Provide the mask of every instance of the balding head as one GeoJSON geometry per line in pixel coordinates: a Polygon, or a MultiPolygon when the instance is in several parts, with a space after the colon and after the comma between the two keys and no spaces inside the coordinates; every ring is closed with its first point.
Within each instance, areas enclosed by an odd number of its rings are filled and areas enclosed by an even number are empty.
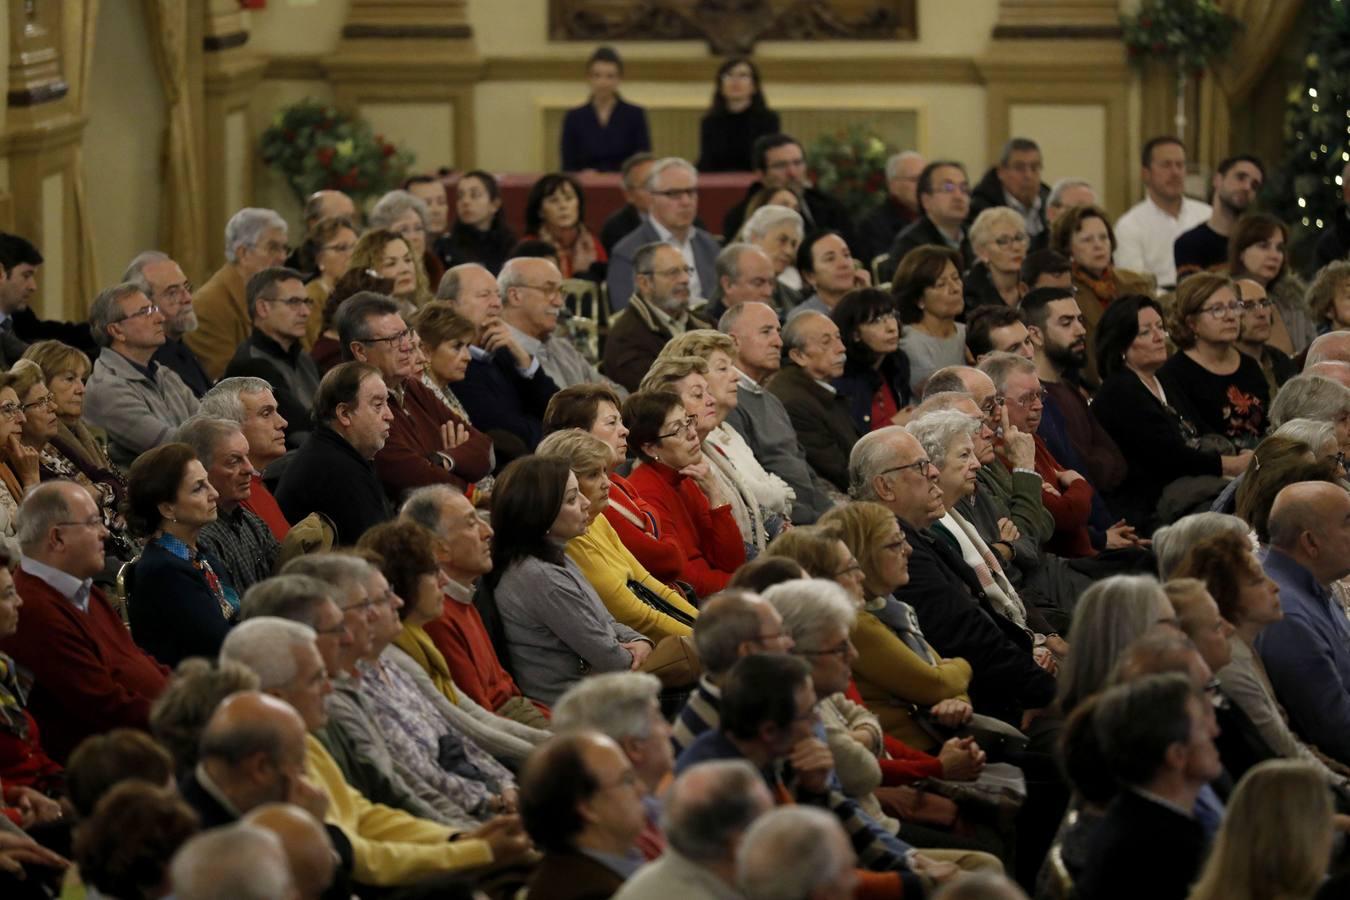
{"type": "Polygon", "coordinates": [[[1328,361],[1336,361],[1350,363],[1350,332],[1344,331],[1331,331],[1316,338],[1309,347],[1305,363],[1305,368],[1319,362],[1328,361]]]}
{"type": "Polygon", "coordinates": [[[221,702],[203,729],[199,753],[200,763],[237,810],[246,811],[264,803],[286,800],[292,788],[291,777],[303,773],[306,735],[305,722],[296,710],[282,700],[257,691],[244,691],[232,695],[221,702]]]}
{"type": "Polygon", "coordinates": [[[1330,379],[1350,389],[1350,362],[1344,362],[1337,360],[1322,360],[1322,361],[1306,365],[1302,374],[1316,375],[1330,379]]]}
{"type": "Polygon", "coordinates": [[[766,652],[788,652],[793,646],[791,639],[785,634],[781,617],[774,608],[755,593],[741,590],[727,590],[714,595],[705,602],[695,623],[693,637],[703,667],[713,679],[721,678],[742,656],[766,652]]]}
{"type": "Polygon", "coordinates": [[[308,812],[296,805],[284,803],[269,803],[254,809],[242,818],[242,822],[269,831],[278,838],[287,857],[299,900],[318,900],[332,883],[338,861],[338,856],[323,825],[308,812]]]}
{"type": "Polygon", "coordinates": [[[286,855],[278,838],[269,831],[247,824],[239,823],[203,832],[185,843],[171,862],[170,875],[174,896],[180,900],[283,900],[296,896],[286,855]]]}
{"type": "Polygon", "coordinates": [[[664,797],[662,823],[668,842],[685,857],[699,864],[732,863],[742,834],[755,820],[773,807],[774,803],[761,775],[748,763],[742,760],[723,760],[696,765],[688,769],[675,780],[664,797]]]}
{"type": "Polygon", "coordinates": [[[937,483],[937,470],[928,459],[919,441],[899,426],[890,426],[870,432],[858,441],[851,452],[849,461],[850,495],[856,500],[872,500],[883,505],[899,518],[915,528],[925,528],[944,514],[942,493],[937,483]]]}
{"type": "Polygon", "coordinates": [[[1286,487],[1279,492],[1272,506],[1268,525],[1271,545],[1303,565],[1320,584],[1326,585],[1350,574],[1350,496],[1340,485],[1324,482],[1300,482],[1286,487]]]}

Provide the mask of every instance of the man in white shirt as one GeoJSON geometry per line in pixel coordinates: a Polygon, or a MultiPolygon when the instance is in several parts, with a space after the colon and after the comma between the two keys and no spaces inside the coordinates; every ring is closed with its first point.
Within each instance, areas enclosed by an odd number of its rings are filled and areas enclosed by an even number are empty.
{"type": "Polygon", "coordinates": [[[1115,225],[1117,244],[1114,256],[1114,264],[1119,268],[1155,275],[1159,288],[1167,289],[1175,286],[1177,278],[1173,249],[1177,237],[1208,219],[1211,213],[1210,205],[1184,196],[1186,149],[1175,136],[1159,136],[1147,141],[1142,151],[1142,174],[1147,196],[1123,215],[1115,225]]]}

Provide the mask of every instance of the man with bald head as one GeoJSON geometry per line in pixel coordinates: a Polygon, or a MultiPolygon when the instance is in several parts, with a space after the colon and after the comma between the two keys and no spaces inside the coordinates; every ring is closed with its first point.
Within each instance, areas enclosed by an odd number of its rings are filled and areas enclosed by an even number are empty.
{"type": "Polygon", "coordinates": [[[929,527],[946,513],[937,471],[917,439],[896,425],[871,432],[857,442],[849,459],[850,493],[855,499],[880,503],[896,516],[913,550],[909,563],[910,580],[894,596],[915,608],[930,644],[945,658],[963,657],[973,668],[969,694],[977,711],[1020,726],[1026,711],[1045,707],[1055,695],[1055,679],[1034,659],[1032,643],[1025,631],[1003,616],[991,614],[984,606],[984,592],[977,577],[953,546],[935,536],[929,527]]]}
{"type": "Polygon", "coordinates": [[[1305,357],[1305,370],[1314,364],[1329,360],[1350,363],[1350,331],[1332,331],[1319,336],[1310,344],[1305,357]]]}
{"type": "Polygon", "coordinates": [[[789,319],[783,330],[783,367],[767,384],[767,389],[782,402],[805,453],[806,460],[817,474],[841,491],[847,490],[847,455],[859,436],[848,402],[830,383],[843,373],[847,352],[838,328],[828,316],[818,312],[804,312],[789,319]]]}
{"type": "Polygon", "coordinates": [[[1350,388],[1350,363],[1330,359],[1306,365],[1302,374],[1318,375],[1338,382],[1345,386],[1350,388]]]}
{"type": "Polygon", "coordinates": [[[253,810],[242,819],[243,823],[270,831],[278,838],[287,858],[298,900],[320,900],[334,885],[340,860],[329,835],[318,819],[304,809],[290,803],[268,803],[253,810]]]}
{"type": "Polygon", "coordinates": [[[1274,398],[1280,386],[1298,373],[1298,368],[1289,356],[1269,343],[1273,328],[1274,303],[1268,298],[1266,289],[1253,279],[1241,279],[1236,282],[1240,295],[1242,310],[1237,346],[1240,351],[1259,361],[1268,386],[1270,397],[1274,398]]]}
{"type": "Polygon", "coordinates": [[[1268,523],[1270,548],[1263,564],[1267,575],[1279,585],[1283,619],[1265,628],[1255,643],[1280,703],[1288,713],[1290,726],[1307,742],[1342,764],[1350,764],[1350,646],[1347,642],[1344,615],[1330,591],[1330,585],[1350,573],[1350,495],[1338,484],[1327,482],[1303,482],[1287,486],[1275,497],[1268,523]]]}
{"type": "Polygon", "coordinates": [[[735,895],[736,855],[742,836],[755,820],[773,808],[773,800],[760,774],[744,760],[720,760],[694,766],[679,776],[665,793],[662,821],[668,846],[663,856],[640,869],[615,896],[617,900],[661,900],[674,896],[694,900],[722,900],[735,895]]]}
{"type": "Polygon", "coordinates": [[[718,320],[727,310],[743,303],[756,302],[771,305],[776,281],[773,264],[763,250],[750,243],[731,243],[718,254],[715,264],[717,283],[706,309],[706,316],[714,321],[718,320]]]}

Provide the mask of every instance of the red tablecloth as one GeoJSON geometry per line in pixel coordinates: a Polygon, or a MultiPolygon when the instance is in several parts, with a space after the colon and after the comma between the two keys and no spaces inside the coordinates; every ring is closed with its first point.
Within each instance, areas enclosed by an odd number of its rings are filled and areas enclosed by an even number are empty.
{"type": "MultiPolygon", "coordinates": [[[[727,212],[744,198],[749,186],[755,179],[754,173],[718,173],[699,175],[699,215],[712,233],[720,233],[722,221],[727,212]]],[[[598,234],[606,218],[625,204],[620,175],[612,172],[574,175],[582,187],[585,198],[585,223],[592,232],[598,234]]],[[[525,235],[525,209],[530,188],[542,175],[538,173],[495,173],[501,188],[506,222],[518,234],[525,235]]]]}

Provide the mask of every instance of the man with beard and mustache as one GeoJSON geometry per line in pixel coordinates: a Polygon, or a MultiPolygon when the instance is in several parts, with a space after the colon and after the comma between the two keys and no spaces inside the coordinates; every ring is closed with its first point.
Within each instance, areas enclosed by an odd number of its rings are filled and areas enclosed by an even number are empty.
{"type": "Polygon", "coordinates": [[[184,336],[198,329],[198,321],[193,302],[193,286],[177,263],[165,253],[151,250],[138,254],[129,264],[121,280],[138,286],[163,314],[165,341],[155,352],[152,359],[174,371],[199,399],[210,389],[214,381],[206,373],[198,357],[184,341],[184,336]]]}
{"type": "Polygon", "coordinates": [[[1273,328],[1273,302],[1268,297],[1265,288],[1251,278],[1236,281],[1243,309],[1237,346],[1240,351],[1256,359],[1261,365],[1273,401],[1280,387],[1291,378],[1299,374],[1298,366],[1287,354],[1269,343],[1273,328]]]}
{"type": "Polygon", "coordinates": [[[1264,165],[1258,157],[1243,154],[1223,159],[1212,178],[1213,204],[1208,220],[1181,234],[1173,244],[1178,282],[1194,272],[1224,268],[1227,264],[1229,236],[1236,221],[1246,212],[1261,190],[1265,175],[1264,165]]]}
{"type": "Polygon", "coordinates": [[[1086,392],[1078,375],[1087,362],[1087,332],[1080,309],[1072,291],[1058,288],[1043,288],[1030,292],[1022,303],[1039,379],[1045,392],[1045,408],[1038,432],[1055,456],[1070,468],[1082,471],[1099,496],[1115,490],[1127,475],[1127,463],[1117,445],[1089,410],[1086,392]]]}

